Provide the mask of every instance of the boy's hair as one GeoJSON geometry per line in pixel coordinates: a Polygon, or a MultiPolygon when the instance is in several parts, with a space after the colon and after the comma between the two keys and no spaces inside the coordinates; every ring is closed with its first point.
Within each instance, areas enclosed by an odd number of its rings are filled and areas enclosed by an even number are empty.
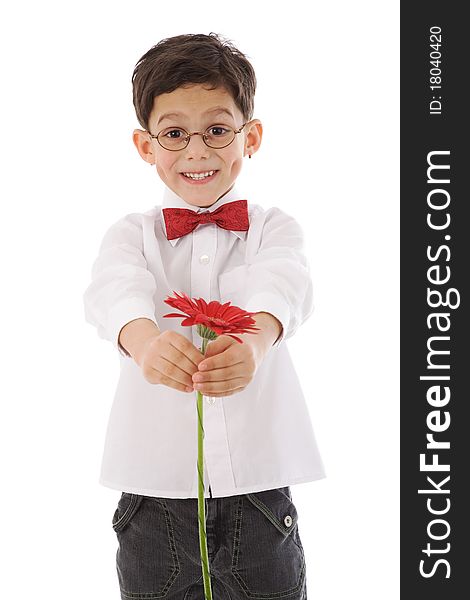
{"type": "Polygon", "coordinates": [[[163,39],[144,54],[137,63],[132,76],[133,94],[133,101],[138,120],[144,129],[149,130],[149,119],[155,97],[165,93],[169,93],[186,84],[212,84],[212,88],[223,87],[230,93],[236,105],[240,110],[245,121],[251,120],[253,115],[256,80],[254,69],[245,56],[229,41],[212,32],[208,35],[202,34],[185,34],[163,39]]]}

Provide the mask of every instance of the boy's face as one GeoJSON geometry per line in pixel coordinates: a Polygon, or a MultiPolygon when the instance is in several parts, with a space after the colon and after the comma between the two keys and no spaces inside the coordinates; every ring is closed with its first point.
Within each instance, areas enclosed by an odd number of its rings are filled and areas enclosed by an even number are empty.
{"type": "MultiPolygon", "coordinates": [[[[254,119],[246,124],[230,145],[220,149],[209,148],[204,142],[201,135],[192,135],[186,148],[175,151],[165,149],[145,131],[134,130],[133,140],[142,158],[151,164],[155,164],[158,174],[166,186],[188,203],[195,206],[206,207],[210,206],[232,188],[242,168],[243,157],[255,153],[261,144],[262,130],[261,121],[254,119]],[[192,180],[182,173],[202,173],[215,170],[214,174],[204,179],[192,180]]],[[[187,133],[199,132],[203,133],[208,127],[226,125],[237,131],[244,123],[243,114],[235,104],[231,95],[223,88],[209,89],[201,84],[192,84],[161,95],[156,97],[149,121],[149,130],[154,135],[167,128],[183,128],[187,133]],[[222,108],[226,111],[215,110],[222,108]]]]}

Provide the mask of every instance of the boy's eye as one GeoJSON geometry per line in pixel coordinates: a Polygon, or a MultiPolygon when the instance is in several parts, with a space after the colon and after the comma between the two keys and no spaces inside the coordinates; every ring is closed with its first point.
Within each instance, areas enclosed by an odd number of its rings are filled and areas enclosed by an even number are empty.
{"type": "Polygon", "coordinates": [[[185,134],[182,130],[176,129],[172,129],[163,133],[164,136],[169,138],[172,139],[178,139],[185,136],[185,134]]]}
{"type": "Polygon", "coordinates": [[[221,136],[227,133],[229,131],[225,128],[220,126],[213,126],[208,129],[208,131],[210,135],[214,135],[216,137],[221,136]]]}

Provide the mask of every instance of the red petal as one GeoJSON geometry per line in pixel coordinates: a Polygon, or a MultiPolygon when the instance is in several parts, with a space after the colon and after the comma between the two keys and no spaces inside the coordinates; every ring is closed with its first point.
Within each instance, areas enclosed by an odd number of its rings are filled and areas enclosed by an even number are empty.
{"type": "Polygon", "coordinates": [[[199,314],[195,315],[194,320],[195,324],[203,324],[205,325],[210,322],[208,318],[202,313],[197,313],[199,314]]]}
{"type": "Polygon", "coordinates": [[[240,343],[243,343],[243,341],[237,337],[233,335],[229,334],[226,334],[228,335],[240,343]]]}
{"type": "Polygon", "coordinates": [[[181,324],[183,326],[191,326],[195,324],[195,320],[193,317],[189,317],[182,321],[181,324]]]}

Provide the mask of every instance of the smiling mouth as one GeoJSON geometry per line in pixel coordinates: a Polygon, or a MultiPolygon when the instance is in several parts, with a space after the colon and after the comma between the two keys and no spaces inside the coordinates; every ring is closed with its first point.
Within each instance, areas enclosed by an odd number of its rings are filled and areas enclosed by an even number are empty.
{"type": "Polygon", "coordinates": [[[180,175],[184,177],[186,180],[196,182],[205,181],[213,179],[218,172],[218,170],[207,170],[209,171],[191,172],[181,172],[180,175]]]}

